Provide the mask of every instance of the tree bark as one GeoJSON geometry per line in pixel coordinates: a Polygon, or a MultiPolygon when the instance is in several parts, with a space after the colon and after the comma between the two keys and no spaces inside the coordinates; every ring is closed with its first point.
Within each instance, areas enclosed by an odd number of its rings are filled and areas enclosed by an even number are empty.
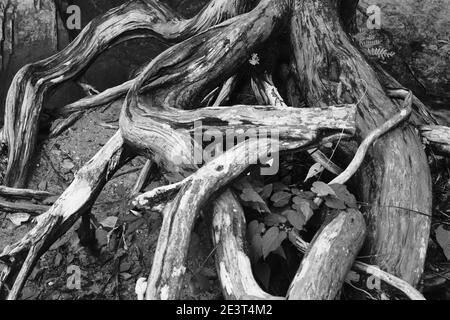
{"type": "MultiPolygon", "coordinates": [[[[378,265],[383,269],[404,279],[416,286],[423,271],[431,222],[429,217],[415,214],[407,209],[419,211],[431,216],[431,179],[426,157],[418,136],[411,127],[405,126],[394,131],[377,142],[361,170],[359,184],[361,192],[361,200],[370,204],[364,213],[368,223],[368,235],[365,247],[365,253],[371,256],[371,263],[378,265]]],[[[301,86],[306,93],[309,106],[319,106],[325,104],[358,103],[358,131],[361,139],[398,112],[398,108],[387,96],[374,71],[351,42],[341,26],[338,13],[338,1],[329,1],[308,0],[295,2],[294,14],[291,24],[291,35],[293,48],[297,62],[298,73],[301,77],[301,86]]]]}
{"type": "Polygon", "coordinates": [[[364,219],[362,215],[359,211],[350,209],[346,211],[341,212],[335,217],[331,217],[331,222],[323,226],[312,242],[289,289],[287,297],[294,300],[333,300],[337,298],[343,284],[363,244],[366,233],[366,227],[364,219]]]}

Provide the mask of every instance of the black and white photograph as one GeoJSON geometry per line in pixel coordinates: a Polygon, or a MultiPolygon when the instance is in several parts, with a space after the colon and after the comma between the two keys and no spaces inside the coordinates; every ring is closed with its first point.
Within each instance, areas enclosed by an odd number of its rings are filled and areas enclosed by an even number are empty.
{"type": "Polygon", "coordinates": [[[450,0],[0,0],[0,300],[63,301],[123,301],[152,300],[146,308],[181,319],[239,316],[268,317],[301,309],[303,302],[292,304],[286,300],[371,301],[450,300],[450,0]]]}

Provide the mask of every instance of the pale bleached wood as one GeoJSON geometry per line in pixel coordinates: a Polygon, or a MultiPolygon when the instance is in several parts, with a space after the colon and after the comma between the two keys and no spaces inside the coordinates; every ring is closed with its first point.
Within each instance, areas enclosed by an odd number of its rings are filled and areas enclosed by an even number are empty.
{"type": "Polygon", "coordinates": [[[450,128],[443,126],[423,126],[419,128],[422,136],[432,147],[436,152],[447,157],[450,157],[450,128]]]}
{"type": "MultiPolygon", "coordinates": [[[[8,91],[5,108],[5,137],[9,147],[8,164],[5,180],[6,185],[16,187],[24,187],[29,169],[30,160],[34,151],[38,127],[38,120],[40,115],[45,94],[52,88],[81,74],[90,63],[104,50],[122,41],[145,36],[155,37],[171,42],[181,41],[214,25],[226,19],[245,11],[251,4],[245,1],[225,0],[213,0],[196,17],[186,20],[182,20],[165,5],[156,0],[131,1],[109,11],[105,14],[95,19],[85,27],[77,38],[67,47],[53,56],[41,61],[26,65],[16,74],[8,91]]],[[[116,97],[118,93],[111,94],[111,89],[108,94],[104,94],[100,100],[104,102],[116,97]]],[[[84,109],[93,101],[99,103],[99,97],[92,97],[87,106],[85,101],[81,104],[84,109]]]]}
{"type": "MultiPolygon", "coordinates": [[[[374,276],[383,281],[390,286],[400,291],[407,297],[412,300],[425,300],[424,296],[415,288],[405,281],[397,277],[382,270],[376,266],[367,264],[361,261],[356,260],[352,266],[352,270],[362,276],[367,275],[374,276]]],[[[305,254],[308,250],[310,244],[305,241],[299,237],[296,237],[293,243],[301,253],[305,254]]],[[[348,276],[345,281],[346,282],[351,284],[351,280],[348,276]]]]}
{"type": "Polygon", "coordinates": [[[67,232],[82,214],[90,210],[100,192],[106,183],[122,165],[131,159],[123,147],[123,140],[120,133],[116,133],[110,140],[75,176],[74,180],[68,188],[48,211],[36,218],[36,224],[33,229],[24,236],[21,240],[14,244],[6,247],[0,255],[0,261],[6,265],[0,275],[0,289],[6,284],[12,285],[7,299],[17,299],[26,280],[40,256],[61,236],[67,232]],[[17,278],[11,276],[17,274],[17,278]]]}
{"type": "Polygon", "coordinates": [[[359,211],[353,209],[349,209],[339,213],[320,229],[310,245],[292,282],[287,295],[288,300],[333,300],[339,298],[338,295],[350,269],[354,262],[363,244],[366,233],[366,227],[363,216],[359,211]]]}
{"type": "MultiPolygon", "coordinates": [[[[410,125],[392,131],[380,139],[371,149],[359,172],[358,187],[361,201],[370,204],[363,210],[368,224],[368,238],[364,247],[366,255],[370,256],[370,263],[378,265],[384,270],[401,278],[416,286],[423,272],[431,223],[432,201],[431,175],[426,155],[418,135],[410,125]],[[401,207],[425,213],[421,216],[401,207]]],[[[366,136],[379,127],[399,111],[398,106],[387,95],[375,71],[349,39],[342,27],[339,12],[339,1],[295,0],[290,28],[291,43],[296,62],[297,72],[300,78],[299,84],[306,97],[308,106],[318,106],[342,103],[358,103],[358,114],[357,118],[358,134],[357,138],[362,141],[366,136]]]]}

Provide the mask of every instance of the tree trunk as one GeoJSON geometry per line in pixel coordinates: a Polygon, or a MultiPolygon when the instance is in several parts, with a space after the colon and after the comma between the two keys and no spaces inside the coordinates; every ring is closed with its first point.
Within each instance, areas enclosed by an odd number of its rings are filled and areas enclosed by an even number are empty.
{"type": "MultiPolygon", "coordinates": [[[[368,226],[368,235],[365,246],[365,254],[372,256],[371,263],[406,280],[416,286],[423,271],[430,229],[431,218],[423,215],[418,215],[410,210],[422,212],[431,217],[431,178],[426,156],[418,136],[411,127],[405,126],[394,131],[375,144],[360,172],[359,187],[361,191],[361,200],[369,205],[364,212],[368,226]]],[[[338,1],[329,1],[308,0],[295,2],[294,16],[291,23],[291,32],[293,48],[297,61],[298,72],[302,88],[307,94],[308,106],[320,106],[325,104],[358,103],[358,131],[361,139],[388,119],[398,111],[398,106],[388,98],[375,73],[358,50],[354,47],[340,24],[338,12],[338,1]]]]}

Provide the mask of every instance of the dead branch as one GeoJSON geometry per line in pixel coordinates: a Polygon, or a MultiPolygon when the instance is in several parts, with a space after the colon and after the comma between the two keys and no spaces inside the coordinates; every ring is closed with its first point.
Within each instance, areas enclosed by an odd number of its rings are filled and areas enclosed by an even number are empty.
{"type": "MultiPolygon", "coordinates": [[[[379,267],[367,264],[357,260],[353,263],[351,270],[355,271],[355,272],[369,275],[374,276],[378,278],[383,281],[390,286],[402,292],[407,297],[412,300],[426,300],[420,292],[405,281],[386,272],[381,270],[379,267]]],[[[298,250],[304,254],[308,251],[310,244],[306,242],[302,239],[300,237],[296,237],[296,240],[294,244],[298,250]]],[[[351,282],[350,279],[346,278],[345,282],[351,282]]]]}
{"type": "Polygon", "coordinates": [[[44,200],[55,195],[49,192],[37,190],[11,188],[3,186],[0,186],[0,196],[4,197],[28,199],[44,200]]]}
{"type": "Polygon", "coordinates": [[[450,158],[450,128],[442,126],[423,126],[419,129],[422,136],[432,147],[437,153],[450,158]]]}
{"type": "Polygon", "coordinates": [[[36,226],[18,242],[5,248],[0,256],[0,261],[6,264],[0,275],[0,289],[7,283],[13,283],[12,287],[7,299],[17,299],[20,292],[27,278],[31,272],[37,260],[57,239],[68,231],[81,215],[90,209],[98,195],[106,183],[120,167],[124,165],[130,158],[123,148],[123,140],[119,132],[76,174],[74,181],[47,212],[36,218],[36,226]]]}
{"type": "Polygon", "coordinates": [[[262,290],[254,278],[250,261],[245,250],[245,237],[246,223],[243,210],[237,199],[231,191],[225,191],[214,203],[212,223],[213,244],[217,246],[216,253],[216,264],[224,297],[228,300],[275,300],[284,299],[284,297],[274,297],[262,290]],[[234,198],[234,202],[229,200],[234,198]]]}
{"type": "Polygon", "coordinates": [[[330,223],[323,226],[316,236],[308,250],[290,287],[287,296],[288,299],[299,300],[332,300],[336,299],[339,293],[348,273],[362,246],[366,235],[366,228],[363,216],[359,211],[350,209],[341,213],[332,219],[330,223]]]}

